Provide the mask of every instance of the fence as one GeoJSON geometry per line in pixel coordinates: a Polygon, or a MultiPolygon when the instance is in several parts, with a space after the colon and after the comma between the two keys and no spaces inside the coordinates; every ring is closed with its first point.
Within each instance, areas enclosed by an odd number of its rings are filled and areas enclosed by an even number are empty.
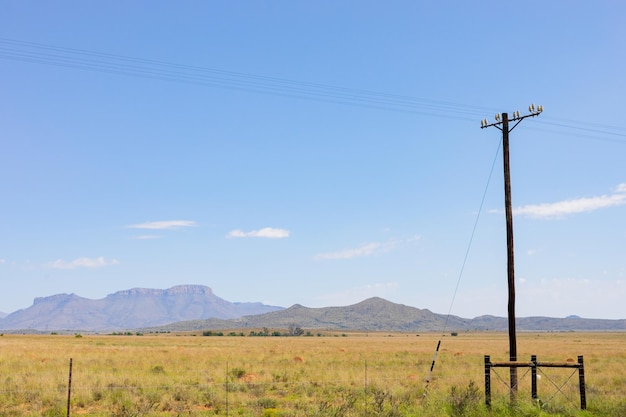
{"type": "MultiPolygon", "coordinates": [[[[536,355],[532,355],[530,362],[491,362],[490,355],[485,355],[484,359],[485,377],[485,403],[489,408],[491,404],[492,388],[491,376],[492,368],[506,368],[513,369],[526,368],[530,369],[531,375],[531,399],[541,405],[549,403],[554,398],[556,394],[560,393],[567,397],[564,391],[565,386],[573,375],[578,371],[580,406],[582,410],[586,410],[586,399],[584,369],[584,361],[582,355],[578,356],[578,362],[539,362],[536,355]],[[538,393],[538,381],[542,375],[537,373],[542,368],[554,368],[575,369],[563,383],[556,383],[551,379],[554,390],[554,395],[552,395],[546,400],[540,400],[538,393]]],[[[519,386],[510,387],[507,382],[500,378],[508,388],[511,395],[512,399],[516,399],[519,386]]]]}
{"type": "MultiPolygon", "coordinates": [[[[262,416],[276,408],[276,415],[346,416],[382,415],[379,410],[389,411],[388,415],[450,415],[452,407],[479,415],[486,408],[482,386],[484,350],[506,352],[506,334],[470,333],[444,339],[430,383],[426,384],[432,364],[433,349],[442,336],[435,334],[342,334],[321,332],[317,337],[204,337],[189,334],[113,335],[0,335],[0,417],[65,417],[69,406],[73,415],[89,415],[93,417],[166,416],[262,416]],[[70,385],[68,358],[74,358],[70,385]],[[402,414],[391,412],[401,408],[402,414]]],[[[596,415],[625,415],[626,353],[623,349],[626,334],[600,335],[545,334],[523,334],[532,352],[547,360],[566,359],[561,352],[585,350],[588,377],[586,407],[596,415]],[[598,414],[598,409],[619,410],[598,414]]],[[[562,416],[578,412],[576,385],[571,382],[558,391],[567,380],[566,372],[579,370],[544,367],[536,363],[536,397],[531,392],[533,366],[521,369],[519,400],[520,407],[535,407],[539,400],[547,404],[546,412],[563,409],[562,416]]],[[[505,368],[490,367],[490,393],[495,411],[508,406],[507,381],[497,382],[505,368]]]]}
{"type": "Polygon", "coordinates": [[[365,414],[384,415],[386,410],[396,409],[407,404],[419,405],[423,400],[425,366],[420,369],[397,361],[392,367],[387,363],[376,363],[368,360],[360,361],[356,369],[353,364],[330,363],[326,365],[327,376],[311,374],[297,355],[277,368],[249,371],[250,364],[237,362],[214,363],[211,369],[194,369],[193,364],[183,373],[169,370],[168,364],[122,369],[114,368],[97,375],[82,358],[70,359],[64,370],[60,365],[44,371],[41,362],[10,370],[3,369],[0,385],[0,416],[42,415],[58,417],[82,414],[126,417],[156,415],[243,415],[244,410],[252,415],[274,415],[270,410],[308,410],[306,415],[342,415],[357,406],[370,410],[365,414]]]}

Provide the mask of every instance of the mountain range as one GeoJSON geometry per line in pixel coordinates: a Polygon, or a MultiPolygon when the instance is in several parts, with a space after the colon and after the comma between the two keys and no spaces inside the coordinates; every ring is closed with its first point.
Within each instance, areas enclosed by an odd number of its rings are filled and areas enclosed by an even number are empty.
{"type": "Polygon", "coordinates": [[[108,295],[103,299],[94,300],[81,297],[74,294],[59,294],[46,297],[35,298],[32,306],[9,314],[0,319],[0,330],[38,330],[53,331],[64,330],[103,331],[129,329],[150,326],[157,326],[186,320],[214,318],[227,319],[250,315],[260,314],[283,309],[283,307],[270,306],[259,303],[233,303],[216,296],[209,287],[197,285],[180,285],[165,290],[140,288],[121,291],[108,295]]]}
{"type": "MultiPolygon", "coordinates": [[[[482,316],[470,319],[449,315],[437,314],[427,310],[394,303],[378,297],[371,298],[350,306],[338,307],[310,308],[297,304],[287,308],[266,305],[261,303],[233,303],[216,296],[209,287],[197,285],[180,285],[165,290],[138,288],[116,292],[98,300],[85,299],[74,294],[61,294],[35,299],[31,307],[9,314],[0,320],[0,331],[85,331],[96,332],[126,330],[157,331],[182,331],[273,328],[283,329],[297,327],[305,329],[384,331],[402,332],[453,331],[508,331],[508,319],[494,316],[482,316]]],[[[516,318],[517,331],[626,331],[626,320],[587,319],[574,316],[563,318],[537,317],[516,318]]]]}
{"type": "MultiPolygon", "coordinates": [[[[341,331],[353,330],[402,332],[459,331],[508,331],[508,319],[494,316],[482,316],[470,319],[449,315],[437,314],[427,310],[394,303],[375,296],[353,305],[342,307],[308,308],[297,304],[289,308],[259,315],[247,316],[228,320],[210,319],[175,323],[155,329],[145,329],[155,331],[189,331],[207,329],[215,330],[236,329],[258,329],[263,327],[283,329],[297,327],[304,329],[319,329],[341,331]]],[[[565,318],[535,317],[516,318],[517,331],[626,331],[626,320],[586,319],[573,316],[565,318]]]]}

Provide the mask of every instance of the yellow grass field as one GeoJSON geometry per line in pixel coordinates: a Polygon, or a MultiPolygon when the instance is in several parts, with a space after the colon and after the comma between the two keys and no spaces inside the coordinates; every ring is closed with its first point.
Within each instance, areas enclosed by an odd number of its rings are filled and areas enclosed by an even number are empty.
{"type": "Polygon", "coordinates": [[[493,362],[508,360],[508,335],[504,333],[461,333],[457,336],[433,334],[365,333],[334,333],[313,331],[310,337],[203,336],[201,332],[194,334],[99,335],[21,335],[5,334],[0,337],[0,416],[66,416],[69,408],[71,415],[98,416],[477,416],[488,414],[496,416],[626,416],[626,333],[518,333],[518,360],[527,362],[534,353],[540,362],[564,362],[584,355],[587,411],[580,411],[578,371],[570,369],[540,368],[538,385],[539,403],[530,399],[530,369],[520,368],[518,402],[511,404],[508,389],[508,368],[492,369],[492,408],[488,411],[484,404],[484,355],[490,355],[493,362]],[[430,383],[426,383],[438,340],[441,344],[430,383]],[[68,390],[71,360],[71,395],[68,390]]]}

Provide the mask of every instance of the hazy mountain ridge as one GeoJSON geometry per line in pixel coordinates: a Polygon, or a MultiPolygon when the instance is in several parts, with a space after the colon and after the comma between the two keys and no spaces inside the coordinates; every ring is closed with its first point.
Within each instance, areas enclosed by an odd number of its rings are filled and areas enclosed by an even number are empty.
{"type": "MultiPolygon", "coordinates": [[[[197,285],[182,285],[163,290],[159,289],[137,288],[119,291],[98,300],[87,299],[74,294],[60,294],[36,298],[32,306],[0,318],[0,331],[30,330],[47,331],[73,330],[78,331],[105,331],[128,330],[155,331],[179,331],[274,328],[283,329],[295,326],[305,329],[351,330],[403,332],[452,331],[508,331],[508,322],[506,318],[486,315],[470,319],[434,313],[428,310],[394,303],[378,297],[370,298],[356,304],[342,307],[311,308],[296,304],[288,308],[269,306],[259,303],[233,303],[217,297],[209,287],[197,285]]],[[[583,319],[577,316],[562,318],[538,317],[516,318],[517,331],[626,331],[626,320],[583,319]]]]}
{"type": "Polygon", "coordinates": [[[231,303],[216,296],[209,287],[197,285],[180,285],[165,290],[141,288],[120,291],[108,295],[103,299],[94,300],[81,297],[74,294],[58,294],[46,297],[36,297],[32,306],[12,313],[0,319],[0,330],[70,330],[97,331],[131,329],[150,326],[158,326],[170,323],[195,319],[205,319],[209,318],[230,319],[249,314],[259,314],[282,309],[282,307],[270,306],[259,303],[231,303]]]}
{"type": "MultiPolygon", "coordinates": [[[[437,314],[425,309],[420,309],[391,302],[378,297],[374,297],[353,305],[342,307],[309,308],[297,304],[286,309],[253,316],[248,316],[227,320],[209,319],[175,323],[157,328],[143,329],[149,331],[186,331],[209,330],[276,328],[284,329],[295,326],[305,329],[349,330],[404,332],[455,331],[508,331],[508,319],[494,316],[482,316],[472,319],[465,319],[457,316],[437,314]]],[[[570,318],[529,317],[516,319],[517,331],[626,331],[626,320],[613,320],[570,318]]]]}

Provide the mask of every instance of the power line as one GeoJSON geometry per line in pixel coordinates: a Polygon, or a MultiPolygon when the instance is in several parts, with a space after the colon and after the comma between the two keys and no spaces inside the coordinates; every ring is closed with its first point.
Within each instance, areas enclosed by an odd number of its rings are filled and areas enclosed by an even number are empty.
{"type": "Polygon", "coordinates": [[[533,126],[530,126],[525,129],[536,131],[548,133],[555,135],[559,135],[564,136],[581,138],[590,140],[608,142],[626,145],[626,135],[623,140],[618,137],[604,137],[593,135],[568,131],[538,128],[533,126]]]}
{"type": "MultiPolygon", "coordinates": [[[[40,64],[96,72],[187,84],[234,90],[314,101],[389,111],[421,115],[466,121],[474,121],[476,116],[495,111],[481,106],[469,106],[465,104],[427,99],[404,95],[395,94],[294,80],[156,60],[100,52],[18,40],[7,38],[0,38],[0,59],[40,64]]],[[[595,140],[619,143],[626,143],[626,127],[610,126],[604,124],[554,118],[544,118],[540,123],[557,127],[564,130],[542,130],[550,133],[575,136],[595,140]]]]}
{"type": "Polygon", "coordinates": [[[10,60],[27,62],[123,75],[157,79],[168,81],[203,85],[294,97],[390,110],[433,115],[454,113],[467,116],[464,120],[472,120],[469,116],[484,113],[487,109],[475,106],[472,108],[462,104],[417,98],[408,96],[298,81],[215,69],[97,52],[0,38],[0,44],[6,44],[10,47],[0,47],[0,58],[10,60]]]}
{"type": "Polygon", "coordinates": [[[579,127],[568,125],[561,123],[552,122],[538,121],[540,123],[572,129],[585,131],[599,133],[605,135],[617,136],[626,138],[626,129],[622,128],[597,125],[603,127],[603,130],[583,127],[579,127]],[[620,132],[612,132],[607,130],[609,129],[624,130],[624,133],[620,132]]]}

